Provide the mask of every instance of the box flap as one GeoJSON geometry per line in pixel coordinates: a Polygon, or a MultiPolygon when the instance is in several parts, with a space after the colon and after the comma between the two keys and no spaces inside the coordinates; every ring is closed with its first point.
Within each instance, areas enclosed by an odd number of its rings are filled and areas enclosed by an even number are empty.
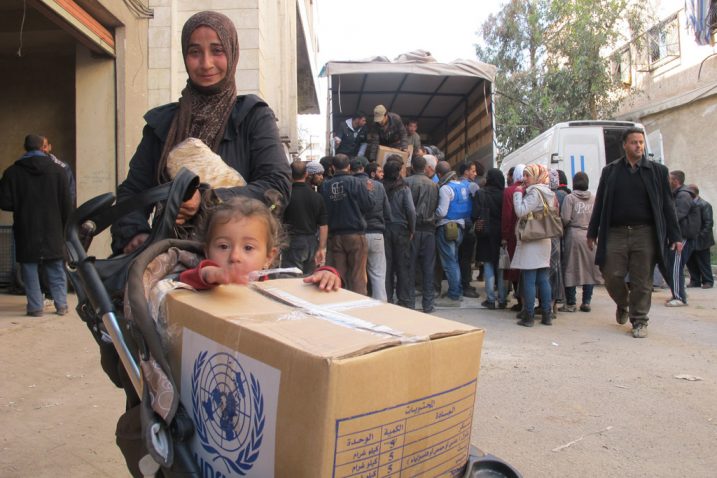
{"type": "MultiPolygon", "coordinates": [[[[174,291],[170,299],[192,309],[192,316],[210,315],[319,357],[338,359],[365,354],[404,343],[418,342],[478,331],[475,327],[443,319],[378,301],[344,290],[329,293],[321,291],[313,285],[304,283],[301,279],[281,279],[255,283],[250,286],[229,285],[202,292],[174,291]]],[[[202,328],[201,321],[194,320],[192,328],[202,328]]]]}

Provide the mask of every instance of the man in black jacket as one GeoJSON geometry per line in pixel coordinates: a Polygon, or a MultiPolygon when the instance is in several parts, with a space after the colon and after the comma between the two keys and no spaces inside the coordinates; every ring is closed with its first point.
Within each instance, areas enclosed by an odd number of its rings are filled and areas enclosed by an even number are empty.
{"type": "Polygon", "coordinates": [[[714,284],[714,279],[711,265],[710,248],[715,245],[713,230],[714,223],[713,218],[713,212],[711,204],[700,197],[698,185],[690,184],[688,187],[695,197],[694,202],[699,207],[701,215],[701,228],[695,242],[695,249],[687,264],[690,275],[690,283],[687,287],[700,287],[704,289],[712,288],[714,284]]]}
{"type": "Polygon", "coordinates": [[[338,131],[334,134],[335,154],[345,154],[350,157],[354,157],[358,154],[361,144],[366,142],[366,115],[362,112],[358,112],[350,118],[339,124],[338,131]]]}
{"type": "Polygon", "coordinates": [[[27,153],[6,170],[0,180],[0,209],[13,212],[13,228],[17,261],[20,263],[27,296],[27,315],[36,317],[43,316],[44,297],[41,290],[38,269],[39,263],[44,266],[57,314],[64,315],[68,312],[66,276],[64,269],[64,228],[71,210],[71,199],[69,185],[65,171],[42,151],[43,137],[32,134],[26,137],[24,146],[27,153]]]}
{"type": "Polygon", "coordinates": [[[630,127],[623,134],[623,145],[626,155],[603,168],[587,233],[588,246],[591,250],[597,242],[596,263],[601,269],[607,290],[617,307],[616,319],[619,324],[625,324],[629,318],[633,326],[632,335],[636,338],[647,337],[648,314],[651,306],[652,272],[656,263],[666,264],[665,245],[669,242],[671,249],[679,251],[683,248],[668,178],[667,168],[644,157],[644,130],[630,127]],[[630,288],[624,280],[629,272],[630,288]]]}
{"type": "Polygon", "coordinates": [[[346,288],[363,295],[367,295],[367,274],[366,270],[368,247],[365,235],[366,223],[364,216],[373,207],[373,200],[369,193],[370,183],[367,178],[361,178],[350,175],[349,157],[339,154],[334,157],[333,164],[336,172],[333,177],[324,181],[321,188],[321,193],[327,208],[329,232],[327,264],[335,267],[346,284],[346,288]]]}

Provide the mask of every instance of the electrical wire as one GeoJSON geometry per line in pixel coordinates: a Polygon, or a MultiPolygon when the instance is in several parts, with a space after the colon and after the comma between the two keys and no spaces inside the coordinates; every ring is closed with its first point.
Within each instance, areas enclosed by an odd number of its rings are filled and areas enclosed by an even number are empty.
{"type": "Polygon", "coordinates": [[[23,38],[23,34],[24,26],[26,15],[26,0],[23,0],[23,13],[20,28],[20,36],[19,47],[16,54],[18,57],[22,57],[23,38]]]}

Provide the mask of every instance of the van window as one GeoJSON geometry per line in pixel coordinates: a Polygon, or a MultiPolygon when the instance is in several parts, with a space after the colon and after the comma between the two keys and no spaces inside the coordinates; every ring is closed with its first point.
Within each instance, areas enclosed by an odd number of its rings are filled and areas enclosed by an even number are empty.
{"type": "Polygon", "coordinates": [[[624,150],[622,144],[622,137],[623,129],[615,129],[603,128],[605,152],[606,165],[624,156],[624,150]]]}

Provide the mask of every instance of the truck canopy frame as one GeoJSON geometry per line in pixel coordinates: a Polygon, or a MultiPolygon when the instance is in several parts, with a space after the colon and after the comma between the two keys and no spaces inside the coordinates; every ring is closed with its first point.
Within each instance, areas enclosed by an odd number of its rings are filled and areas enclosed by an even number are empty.
{"type": "Polygon", "coordinates": [[[369,122],[373,119],[373,108],[382,103],[389,111],[399,114],[403,120],[414,119],[418,121],[420,133],[424,144],[435,145],[445,153],[445,159],[452,164],[477,159],[488,168],[495,165],[492,88],[496,70],[495,66],[472,60],[457,60],[451,63],[437,63],[430,55],[405,61],[405,55],[392,63],[382,56],[363,61],[330,61],[323,68],[319,76],[328,77],[327,112],[327,155],[331,150],[331,136],[340,123],[360,111],[366,114],[369,122]]]}

